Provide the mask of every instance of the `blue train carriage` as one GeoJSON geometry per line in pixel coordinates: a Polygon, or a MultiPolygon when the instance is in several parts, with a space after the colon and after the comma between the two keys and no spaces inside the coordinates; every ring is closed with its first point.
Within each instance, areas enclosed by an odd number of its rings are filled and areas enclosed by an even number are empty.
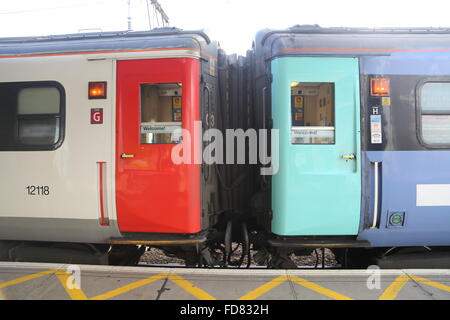
{"type": "Polygon", "coordinates": [[[261,111],[254,113],[258,128],[279,129],[279,171],[271,177],[260,176],[262,188],[254,199],[257,218],[269,236],[269,250],[273,267],[290,266],[289,255],[293,252],[300,253],[315,248],[331,247],[341,263],[351,267],[375,263],[393,266],[387,257],[394,253],[409,252],[405,259],[421,261],[420,266],[427,267],[437,266],[435,259],[422,259],[422,252],[434,251],[439,257],[447,257],[441,250],[450,245],[450,60],[450,29],[384,29],[324,28],[313,26],[295,26],[286,30],[264,30],[258,33],[249,56],[253,63],[254,103],[261,111]],[[263,198],[267,198],[265,210],[260,210],[263,198]]]}

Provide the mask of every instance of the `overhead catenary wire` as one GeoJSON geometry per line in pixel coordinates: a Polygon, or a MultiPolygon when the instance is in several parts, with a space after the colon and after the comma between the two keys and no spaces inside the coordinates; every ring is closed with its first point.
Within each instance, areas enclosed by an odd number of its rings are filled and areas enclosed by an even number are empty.
{"type": "Polygon", "coordinates": [[[150,30],[154,28],[161,27],[169,26],[169,18],[158,2],[157,0],[145,0],[147,9],[147,15],[149,28],[150,30]]]}
{"type": "Polygon", "coordinates": [[[148,22],[150,31],[152,28],[150,13],[150,9],[149,2],[150,1],[146,0],[147,12],[148,22]]]}
{"type": "Polygon", "coordinates": [[[131,0],[127,0],[128,13],[127,22],[128,29],[126,30],[130,31],[132,30],[131,19],[131,0]]]}
{"type": "Polygon", "coordinates": [[[168,27],[169,23],[169,18],[157,0],[150,0],[153,6],[158,13],[161,18],[162,24],[163,27],[167,25],[168,27]]]}

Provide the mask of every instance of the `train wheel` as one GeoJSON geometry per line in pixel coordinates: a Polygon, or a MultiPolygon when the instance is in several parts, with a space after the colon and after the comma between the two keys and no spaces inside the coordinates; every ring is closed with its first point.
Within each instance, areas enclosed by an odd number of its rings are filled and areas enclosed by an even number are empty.
{"type": "Polygon", "coordinates": [[[269,268],[282,269],[297,269],[297,265],[291,260],[290,256],[290,252],[286,249],[278,248],[272,255],[272,257],[269,262],[269,268]]]}
{"type": "Polygon", "coordinates": [[[108,253],[108,261],[110,265],[125,266],[132,266],[138,264],[141,257],[145,251],[145,246],[141,246],[139,247],[135,245],[113,245],[108,253]]]}

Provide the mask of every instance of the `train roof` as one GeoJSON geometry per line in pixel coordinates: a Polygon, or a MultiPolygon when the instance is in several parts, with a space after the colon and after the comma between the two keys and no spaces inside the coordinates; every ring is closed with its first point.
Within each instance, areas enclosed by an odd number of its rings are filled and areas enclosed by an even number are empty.
{"type": "Polygon", "coordinates": [[[207,34],[200,30],[188,31],[171,27],[167,27],[144,31],[130,31],[96,32],[57,35],[26,37],[18,37],[0,38],[0,57],[5,56],[21,56],[55,54],[114,52],[128,50],[134,51],[150,49],[167,49],[180,48],[192,49],[199,52],[203,51],[212,46],[216,47],[217,43],[211,41],[207,34]]]}
{"type": "Polygon", "coordinates": [[[330,27],[324,28],[317,25],[296,25],[290,28],[282,30],[276,30],[264,29],[257,33],[254,44],[255,51],[265,51],[265,58],[272,58],[279,55],[306,54],[310,55],[313,53],[316,55],[344,52],[354,54],[360,54],[377,53],[415,49],[450,49],[450,28],[362,28],[330,27]]]}

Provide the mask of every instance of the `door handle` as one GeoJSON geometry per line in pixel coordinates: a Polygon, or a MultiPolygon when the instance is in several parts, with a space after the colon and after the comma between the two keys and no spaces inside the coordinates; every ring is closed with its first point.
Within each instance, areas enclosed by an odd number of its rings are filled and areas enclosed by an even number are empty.
{"type": "Polygon", "coordinates": [[[346,160],[355,160],[356,158],[355,154],[348,154],[346,155],[342,155],[342,158],[346,160]]]}
{"type": "Polygon", "coordinates": [[[125,159],[134,158],[134,155],[130,154],[128,154],[122,153],[121,156],[122,159],[125,159]]]}

